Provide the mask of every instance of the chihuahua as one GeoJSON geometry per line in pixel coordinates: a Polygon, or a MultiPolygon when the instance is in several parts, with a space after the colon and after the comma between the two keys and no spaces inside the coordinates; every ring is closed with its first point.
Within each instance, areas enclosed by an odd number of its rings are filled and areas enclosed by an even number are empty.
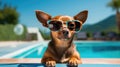
{"type": "Polygon", "coordinates": [[[75,45],[73,43],[74,34],[80,30],[82,26],[82,25],[86,20],[88,15],[88,11],[86,10],[83,11],[79,13],[73,17],[60,15],[58,16],[53,17],[50,15],[42,11],[36,10],[36,15],[37,19],[41,22],[43,26],[49,28],[50,30],[51,40],[48,44],[48,48],[47,48],[45,53],[44,54],[43,58],[41,60],[42,63],[46,63],[44,64],[48,67],[55,66],[57,62],[58,63],[68,63],[68,65],[73,66],[75,66],[82,63],[80,56],[76,49],[75,45]]]}

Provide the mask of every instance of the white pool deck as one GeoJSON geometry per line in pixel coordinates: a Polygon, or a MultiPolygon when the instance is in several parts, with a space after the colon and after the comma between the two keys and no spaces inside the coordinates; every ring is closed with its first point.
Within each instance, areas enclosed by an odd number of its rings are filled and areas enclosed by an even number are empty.
{"type": "Polygon", "coordinates": [[[16,41],[9,41],[7,42],[0,42],[0,58],[9,58],[17,54],[19,54],[24,51],[28,50],[33,47],[39,45],[39,42],[34,41],[30,42],[26,42],[16,41]]]}
{"type": "MultiPolygon", "coordinates": [[[[9,54],[10,55],[9,53],[13,51],[15,51],[19,49],[22,49],[23,47],[27,47],[30,46],[30,45],[25,45],[25,44],[27,44],[28,42],[0,42],[0,57],[3,57],[3,58],[0,58],[0,64],[5,64],[5,63],[40,63],[40,58],[21,58],[21,59],[14,59],[14,58],[10,58],[10,56],[9,57],[6,54],[9,54]],[[24,45],[20,45],[20,44],[24,44],[24,45]],[[20,47],[16,49],[16,47],[20,47]],[[6,55],[6,57],[4,55],[6,55]],[[6,57],[8,57],[7,59],[6,57]],[[17,44],[17,45],[16,44],[17,44]],[[18,44],[19,44],[19,45],[18,44]]],[[[83,64],[120,64],[120,58],[82,58],[82,62],[83,64]]],[[[36,43],[36,42],[29,42],[29,43],[31,43],[31,45],[36,43]]],[[[11,54],[12,57],[12,54],[11,54]]],[[[38,42],[37,42],[38,43],[38,42]]]]}

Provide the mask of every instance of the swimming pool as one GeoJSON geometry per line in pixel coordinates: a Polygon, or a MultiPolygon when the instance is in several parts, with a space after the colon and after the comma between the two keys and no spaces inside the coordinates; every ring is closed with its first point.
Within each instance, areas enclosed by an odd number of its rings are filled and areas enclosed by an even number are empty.
{"type": "MultiPolygon", "coordinates": [[[[116,42],[112,41],[114,42],[110,41],[75,41],[76,47],[78,51],[80,54],[81,58],[120,58],[120,42],[116,42]]],[[[29,51],[26,51],[13,57],[14,58],[41,58],[43,55],[47,47],[47,43],[48,42],[44,43],[43,44],[28,50],[29,51]]]]}

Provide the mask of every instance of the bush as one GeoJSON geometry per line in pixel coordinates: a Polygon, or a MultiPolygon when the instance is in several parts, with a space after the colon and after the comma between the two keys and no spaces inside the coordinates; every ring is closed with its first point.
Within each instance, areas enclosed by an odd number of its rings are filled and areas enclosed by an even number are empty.
{"type": "Polygon", "coordinates": [[[0,25],[0,41],[5,41],[18,40],[25,40],[26,39],[26,35],[27,31],[26,27],[24,25],[24,31],[22,35],[16,35],[13,30],[15,26],[15,25],[10,24],[12,25],[5,24],[7,25],[0,25]]]}
{"type": "Polygon", "coordinates": [[[17,24],[19,21],[19,14],[15,7],[12,7],[6,4],[2,4],[1,0],[0,2],[0,24],[17,24]]]}

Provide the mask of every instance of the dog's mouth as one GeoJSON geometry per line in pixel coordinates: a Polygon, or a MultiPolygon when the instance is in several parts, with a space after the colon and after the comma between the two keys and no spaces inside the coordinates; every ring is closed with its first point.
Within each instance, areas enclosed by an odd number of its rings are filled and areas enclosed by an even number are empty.
{"type": "Polygon", "coordinates": [[[58,37],[59,40],[61,40],[65,41],[71,39],[68,37],[58,37]]]}
{"type": "Polygon", "coordinates": [[[71,36],[69,32],[67,31],[63,31],[59,33],[61,34],[58,35],[58,39],[63,40],[68,40],[72,37],[69,36],[71,36]]]}

